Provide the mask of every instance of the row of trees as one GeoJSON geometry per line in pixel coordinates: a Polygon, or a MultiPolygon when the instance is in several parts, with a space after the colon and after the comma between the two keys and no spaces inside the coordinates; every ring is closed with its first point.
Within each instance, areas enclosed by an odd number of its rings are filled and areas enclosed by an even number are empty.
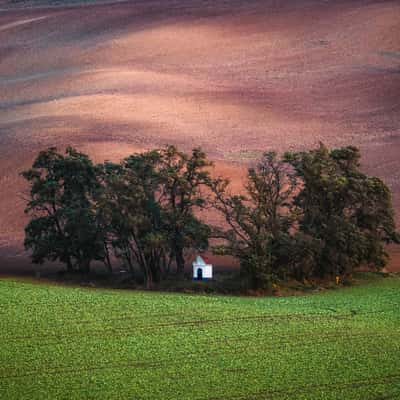
{"type": "Polygon", "coordinates": [[[147,286],[159,281],[169,273],[173,263],[179,276],[183,275],[185,260],[185,251],[192,249],[207,249],[210,227],[199,220],[195,215],[196,210],[208,206],[207,198],[202,192],[203,188],[211,187],[213,181],[207,168],[212,165],[201,150],[195,148],[189,156],[171,146],[164,149],[131,155],[118,164],[109,162],[96,165],[85,155],[69,147],[63,155],[53,148],[40,152],[31,169],[22,173],[30,185],[30,197],[26,211],[33,216],[26,227],[25,247],[32,251],[33,263],[42,263],[45,259],[64,262],[68,269],[88,272],[92,261],[103,261],[110,270],[113,256],[121,260],[132,273],[138,268],[144,276],[147,286]]]}
{"type": "Polygon", "coordinates": [[[319,148],[310,151],[286,153],[280,158],[273,152],[265,153],[257,165],[248,170],[247,182],[241,194],[231,194],[228,179],[211,176],[211,163],[200,149],[195,149],[188,155],[173,146],[132,155],[119,163],[107,162],[95,165],[88,156],[68,147],[64,155],[52,147],[39,153],[31,169],[21,173],[31,186],[26,212],[32,217],[26,227],[25,247],[31,251],[33,263],[58,260],[66,264],[67,269],[88,272],[93,261],[102,261],[112,272],[112,260],[119,259],[133,273],[141,272],[148,288],[173,272],[183,277],[186,254],[192,250],[202,251],[208,248],[210,240],[217,239],[212,249],[215,253],[237,257],[240,262],[243,283],[252,289],[268,288],[273,282],[293,277],[300,280],[313,277],[340,276],[350,275],[356,268],[365,265],[378,269],[383,267],[387,260],[385,244],[400,241],[395,229],[390,191],[380,179],[368,176],[360,171],[360,154],[358,148],[352,147],[330,150],[321,144],[319,148]],[[224,226],[210,226],[199,218],[199,210],[214,209],[224,217],[224,226]]]}

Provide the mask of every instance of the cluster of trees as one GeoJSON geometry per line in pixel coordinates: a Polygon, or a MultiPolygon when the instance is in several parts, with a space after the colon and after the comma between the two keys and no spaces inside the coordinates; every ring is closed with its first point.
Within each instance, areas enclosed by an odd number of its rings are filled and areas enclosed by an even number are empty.
{"type": "Polygon", "coordinates": [[[25,246],[32,251],[33,263],[41,263],[46,260],[60,261],[66,264],[68,270],[78,270],[88,272],[92,261],[102,261],[111,272],[113,256],[120,260],[133,274],[136,269],[140,270],[148,287],[170,273],[171,266],[175,264],[178,275],[183,276],[186,250],[207,248],[211,228],[196,217],[195,211],[208,205],[207,197],[203,192],[204,187],[211,187],[213,181],[208,170],[211,164],[200,149],[194,149],[189,156],[172,146],[163,149],[132,155],[118,164],[109,162],[96,165],[85,155],[70,147],[63,155],[53,148],[40,152],[31,169],[21,173],[30,184],[30,197],[26,210],[32,217],[26,228],[25,246]]]}
{"type": "Polygon", "coordinates": [[[46,260],[61,261],[70,270],[88,272],[93,261],[102,261],[112,272],[112,260],[117,259],[134,274],[140,271],[148,287],[174,273],[183,277],[186,253],[193,250],[200,251],[208,249],[210,239],[218,239],[212,249],[216,254],[231,255],[239,259],[243,283],[247,288],[268,289],[274,282],[291,278],[302,280],[317,277],[331,277],[351,275],[355,268],[365,265],[378,269],[383,267],[387,260],[385,245],[394,242],[399,243],[399,236],[396,231],[390,191],[380,179],[368,176],[360,171],[360,154],[358,148],[352,147],[330,150],[321,144],[319,148],[310,151],[286,153],[280,158],[273,152],[265,153],[257,165],[248,169],[247,182],[241,194],[231,194],[228,179],[212,176],[210,172],[212,164],[201,150],[196,148],[189,155],[172,146],[131,155],[120,163],[107,162],[95,165],[87,155],[69,147],[63,155],[53,148],[40,152],[30,169],[21,173],[31,186],[26,212],[32,217],[26,227],[25,247],[31,251],[33,263],[41,263],[46,260]],[[225,224],[219,227],[207,225],[199,216],[202,209],[216,209],[224,218],[225,224]]]}

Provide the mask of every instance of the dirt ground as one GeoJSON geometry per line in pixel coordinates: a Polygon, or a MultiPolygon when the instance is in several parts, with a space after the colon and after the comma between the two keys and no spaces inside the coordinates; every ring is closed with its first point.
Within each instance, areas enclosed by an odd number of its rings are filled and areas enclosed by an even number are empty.
{"type": "MultiPolygon", "coordinates": [[[[199,0],[68,1],[56,0],[0,0],[0,254],[8,265],[26,261],[22,248],[24,217],[23,183],[18,173],[29,166],[38,150],[50,146],[74,145],[100,161],[106,159],[118,160],[134,151],[171,143],[179,145],[188,150],[194,146],[202,146],[216,162],[218,172],[229,175],[238,188],[246,165],[265,150],[274,149],[280,151],[310,147],[322,141],[331,146],[354,144],[362,148],[364,170],[384,179],[392,190],[398,217],[400,212],[400,3],[396,1],[372,0],[251,0],[247,1],[199,0]]],[[[400,270],[400,251],[394,249],[391,268],[400,270]]]]}

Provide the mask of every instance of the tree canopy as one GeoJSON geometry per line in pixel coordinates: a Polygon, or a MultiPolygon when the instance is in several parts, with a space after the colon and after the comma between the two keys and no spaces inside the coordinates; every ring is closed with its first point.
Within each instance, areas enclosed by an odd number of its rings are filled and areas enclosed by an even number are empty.
{"type": "Polygon", "coordinates": [[[239,258],[242,273],[250,287],[256,289],[269,287],[288,262],[287,258],[288,250],[292,242],[290,232],[295,220],[292,208],[292,200],[296,186],[296,179],[288,172],[285,163],[278,159],[276,153],[270,152],[264,155],[255,167],[249,168],[245,188],[245,194],[239,195],[233,195],[228,192],[228,181],[221,181],[214,188],[215,199],[214,206],[224,215],[228,228],[221,237],[226,238],[226,244],[216,247],[215,251],[221,254],[229,254],[239,258]]]}
{"type": "Polygon", "coordinates": [[[58,260],[66,264],[69,270],[76,269],[83,271],[88,271],[93,260],[104,260],[102,231],[98,226],[92,200],[96,192],[100,188],[97,176],[97,170],[88,156],[68,147],[65,154],[58,153],[55,148],[50,148],[44,151],[40,152],[30,169],[22,173],[23,177],[30,183],[30,197],[25,212],[31,215],[31,219],[26,227],[25,248],[32,250],[32,259],[34,263],[43,263],[46,259],[53,261],[58,260]]]}
{"type": "Polygon", "coordinates": [[[40,152],[29,170],[21,173],[31,186],[26,211],[31,218],[26,227],[25,247],[31,251],[33,263],[42,263],[46,260],[65,262],[68,270],[88,272],[93,261],[102,261],[112,272],[112,259],[119,260],[133,274],[140,273],[149,288],[175,271],[178,277],[182,277],[187,256],[190,252],[207,250],[211,239],[219,238],[218,246],[214,240],[213,251],[217,254],[230,254],[240,261],[242,280],[245,288],[270,289],[274,282],[291,278],[300,280],[318,278],[348,277],[362,265],[377,269],[383,268],[387,261],[386,244],[400,242],[395,226],[390,190],[380,178],[367,176],[360,168],[360,150],[351,146],[331,150],[322,144],[316,149],[299,152],[289,152],[280,157],[274,152],[266,152],[256,164],[248,169],[247,180],[241,193],[231,194],[228,178],[211,176],[212,163],[201,149],[195,148],[188,154],[172,146],[130,155],[119,163],[105,162],[95,166],[88,156],[70,147],[62,154],[53,147],[40,152]],[[210,226],[200,218],[202,209],[212,209],[222,215],[225,221],[222,226],[210,226]]]}
{"type": "Polygon", "coordinates": [[[318,148],[307,152],[287,153],[284,158],[295,170],[302,184],[294,203],[300,212],[299,223],[300,232],[313,239],[313,268],[315,273],[321,276],[328,274],[341,276],[352,273],[354,269],[364,264],[378,269],[386,265],[387,257],[385,250],[385,244],[398,241],[398,235],[395,230],[394,215],[390,191],[383,181],[375,177],[369,177],[360,171],[360,154],[358,149],[352,146],[331,150],[322,144],[318,148]]]}

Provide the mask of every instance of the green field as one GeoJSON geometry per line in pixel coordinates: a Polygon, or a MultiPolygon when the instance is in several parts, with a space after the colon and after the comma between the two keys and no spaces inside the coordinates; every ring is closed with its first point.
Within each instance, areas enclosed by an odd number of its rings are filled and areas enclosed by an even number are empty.
{"type": "Polygon", "coordinates": [[[1,326],[0,375],[0,399],[7,399],[217,399],[221,400],[238,399],[400,399],[400,277],[387,277],[356,286],[306,296],[253,298],[175,294],[62,287],[7,279],[0,281],[1,326]]]}

